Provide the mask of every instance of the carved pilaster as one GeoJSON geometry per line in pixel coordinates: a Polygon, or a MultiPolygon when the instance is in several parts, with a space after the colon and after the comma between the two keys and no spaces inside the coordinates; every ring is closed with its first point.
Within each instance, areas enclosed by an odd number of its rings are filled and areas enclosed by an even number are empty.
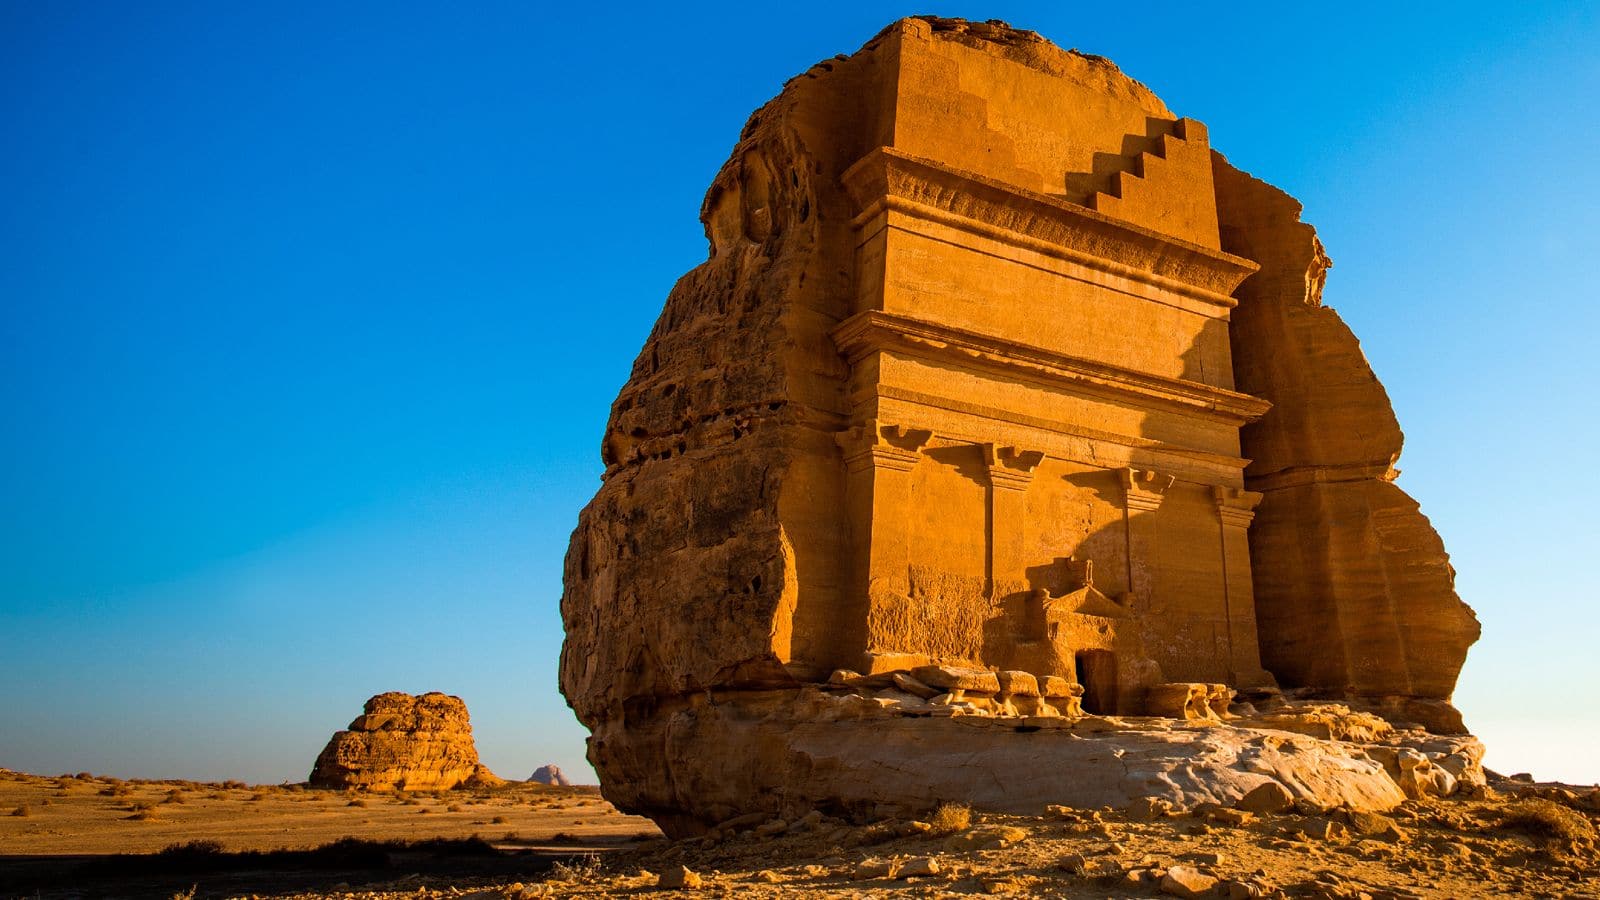
{"type": "Polygon", "coordinates": [[[1263,493],[1233,487],[1213,486],[1213,497],[1221,521],[1224,527],[1246,529],[1254,518],[1254,510],[1264,497],[1263,493]]]}
{"type": "Polygon", "coordinates": [[[1254,510],[1264,497],[1263,493],[1227,486],[1214,486],[1211,493],[1218,513],[1222,553],[1222,566],[1227,638],[1234,686],[1244,688],[1272,685],[1275,679],[1261,667],[1260,660],[1247,529],[1255,516],[1254,510]]]}
{"type": "Polygon", "coordinates": [[[1126,506],[1129,511],[1154,511],[1160,506],[1166,491],[1175,482],[1175,477],[1150,470],[1138,470],[1130,468],[1124,468],[1119,471],[1119,476],[1123,489],[1126,506]]]}
{"type": "Polygon", "coordinates": [[[884,468],[902,472],[910,470],[917,462],[923,449],[932,438],[932,431],[924,429],[913,429],[898,425],[883,425],[876,422],[869,422],[863,425],[858,425],[836,435],[836,441],[843,452],[847,471],[853,474],[869,468],[884,468]]]}
{"type": "Polygon", "coordinates": [[[980,444],[987,475],[991,486],[998,489],[1017,491],[1025,490],[1033,478],[1034,471],[1044,457],[1043,451],[1024,451],[1012,446],[997,446],[991,443],[980,444]]]}
{"type": "Polygon", "coordinates": [[[1025,578],[1023,554],[1025,543],[1026,512],[1024,494],[1044,456],[1043,451],[1025,451],[1012,446],[999,446],[986,442],[980,445],[987,481],[988,517],[987,592],[997,603],[1000,599],[998,583],[1002,581],[1021,581],[1025,578]]]}
{"type": "Polygon", "coordinates": [[[1167,491],[1175,481],[1175,476],[1154,471],[1124,468],[1117,472],[1125,500],[1125,550],[1128,602],[1132,608],[1147,612],[1152,607],[1153,583],[1152,572],[1156,569],[1154,524],[1150,517],[1160,506],[1167,491]]]}
{"type": "Polygon", "coordinates": [[[900,594],[909,593],[911,498],[910,473],[932,436],[932,431],[868,421],[836,435],[846,467],[846,494],[850,563],[847,592],[860,611],[856,621],[867,622],[875,584],[883,591],[900,594]]]}

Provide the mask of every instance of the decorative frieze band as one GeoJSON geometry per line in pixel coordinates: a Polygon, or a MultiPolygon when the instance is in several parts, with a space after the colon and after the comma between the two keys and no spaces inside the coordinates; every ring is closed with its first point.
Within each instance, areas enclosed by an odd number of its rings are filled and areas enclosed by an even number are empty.
{"type": "Polygon", "coordinates": [[[842,180],[860,212],[857,222],[887,207],[918,216],[936,218],[1009,237],[1015,243],[1194,298],[1225,309],[1236,305],[1231,292],[1259,267],[1255,262],[1127,223],[1076,204],[882,147],[866,155],[843,174],[842,180]]]}

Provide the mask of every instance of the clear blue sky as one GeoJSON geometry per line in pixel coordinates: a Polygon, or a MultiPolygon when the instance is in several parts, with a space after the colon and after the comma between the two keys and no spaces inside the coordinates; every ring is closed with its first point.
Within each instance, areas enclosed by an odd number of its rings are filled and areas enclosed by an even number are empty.
{"type": "Polygon", "coordinates": [[[853,50],[894,17],[920,12],[1002,19],[1116,61],[1181,114],[1201,119],[1233,162],[1302,198],[1336,262],[1326,295],[1361,337],[1409,435],[1401,479],[1441,530],[1485,633],[1469,659],[1457,699],[1501,769],[1600,781],[1600,607],[1590,566],[1598,543],[1595,277],[1600,218],[1600,21],[1593,4],[1310,5],[1013,3],[605,4],[2,2],[0,6],[0,703],[0,767],[155,777],[302,779],[323,742],[379,690],[447,690],[467,699],[485,761],[511,778],[551,761],[585,776],[581,730],[556,691],[561,559],[578,510],[597,486],[605,414],[674,279],[705,257],[698,203],[748,113],[815,61],[853,50]]]}

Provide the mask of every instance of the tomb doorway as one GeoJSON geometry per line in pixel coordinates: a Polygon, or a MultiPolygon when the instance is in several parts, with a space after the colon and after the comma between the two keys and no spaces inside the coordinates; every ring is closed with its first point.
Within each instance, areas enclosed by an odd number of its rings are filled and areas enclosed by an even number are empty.
{"type": "Polygon", "coordinates": [[[1085,712],[1096,715],[1111,715],[1116,713],[1117,687],[1116,653],[1106,650],[1083,650],[1075,653],[1075,668],[1077,680],[1083,688],[1082,706],[1085,712]]]}

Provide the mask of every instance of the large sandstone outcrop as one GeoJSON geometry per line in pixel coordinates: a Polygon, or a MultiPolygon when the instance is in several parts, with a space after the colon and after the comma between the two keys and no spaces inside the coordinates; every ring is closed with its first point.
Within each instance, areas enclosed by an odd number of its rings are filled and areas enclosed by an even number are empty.
{"type": "MultiPolygon", "coordinates": [[[[1148,797],[1185,811],[1205,802],[1231,806],[1264,784],[1275,784],[1289,797],[1321,807],[1387,811],[1409,797],[1440,796],[1483,787],[1482,744],[1472,736],[1430,737],[1419,732],[1361,731],[1359,715],[1340,707],[1320,707],[1222,723],[1089,717],[942,716],[912,703],[810,689],[748,693],[731,702],[698,695],[673,713],[665,750],[670,754],[716,749],[714,760],[668,755],[662,777],[704,824],[716,824],[756,810],[794,821],[813,809],[858,816],[913,815],[950,800],[997,812],[1038,815],[1049,803],[1084,808],[1121,807],[1148,797]],[[1346,740],[1327,739],[1347,727],[1346,740]]],[[[655,812],[668,833],[693,832],[689,822],[655,812]]]]}
{"type": "MultiPolygon", "coordinates": [[[[1234,170],[1210,149],[1208,134],[1108,63],[1001,24],[925,18],[897,21],[856,53],[814,66],[751,117],[701,208],[712,255],[678,282],[614,406],[602,446],[604,484],[581,516],[566,558],[561,689],[592,735],[588,751],[608,800],[686,834],[730,813],[775,808],[786,797],[858,808],[887,785],[966,753],[1009,766],[1090,766],[1071,739],[1030,726],[982,732],[950,719],[1109,721],[1128,744],[1159,747],[1167,782],[1180,767],[1220,796],[1238,757],[1170,737],[1169,719],[1220,729],[1237,691],[1281,722],[1279,686],[1446,732],[1462,730],[1448,696],[1477,623],[1456,597],[1439,538],[1391,479],[1400,439],[1387,400],[1346,328],[1318,302],[1325,257],[1291,198],[1234,170]],[[889,719],[837,717],[821,699],[894,705],[889,719]],[[823,766],[815,748],[849,748],[823,766]]],[[[1332,748],[1318,754],[1366,759],[1327,787],[1357,805],[1387,794],[1365,780],[1375,756],[1332,748]]],[[[1015,791],[1048,804],[1076,798],[1068,774],[1015,791]]]]}
{"type": "Polygon", "coordinates": [[[317,759],[309,783],[322,787],[391,790],[446,790],[465,784],[493,784],[501,781],[479,763],[466,707],[461,698],[433,691],[416,696],[400,692],[387,692],[368,699],[363,713],[350,723],[348,730],[336,732],[317,759]]]}
{"type": "Polygon", "coordinates": [[[1476,617],[1454,592],[1454,574],[1441,541],[1415,502],[1394,484],[1403,437],[1384,388],[1370,369],[1355,337],[1334,310],[1321,305],[1322,289],[1330,263],[1312,227],[1299,221],[1300,204],[1280,190],[1236,170],[1217,155],[1215,177],[1224,248],[1257,261],[1263,268],[1241,286],[1230,329],[1238,388],[1272,402],[1272,409],[1242,432],[1248,487],[1263,494],[1250,537],[1263,662],[1286,684],[1315,688],[1324,695],[1360,698],[1387,712],[1450,733],[1464,730],[1459,714],[1447,703],[1469,647],[1480,634],[1476,617]]]}

